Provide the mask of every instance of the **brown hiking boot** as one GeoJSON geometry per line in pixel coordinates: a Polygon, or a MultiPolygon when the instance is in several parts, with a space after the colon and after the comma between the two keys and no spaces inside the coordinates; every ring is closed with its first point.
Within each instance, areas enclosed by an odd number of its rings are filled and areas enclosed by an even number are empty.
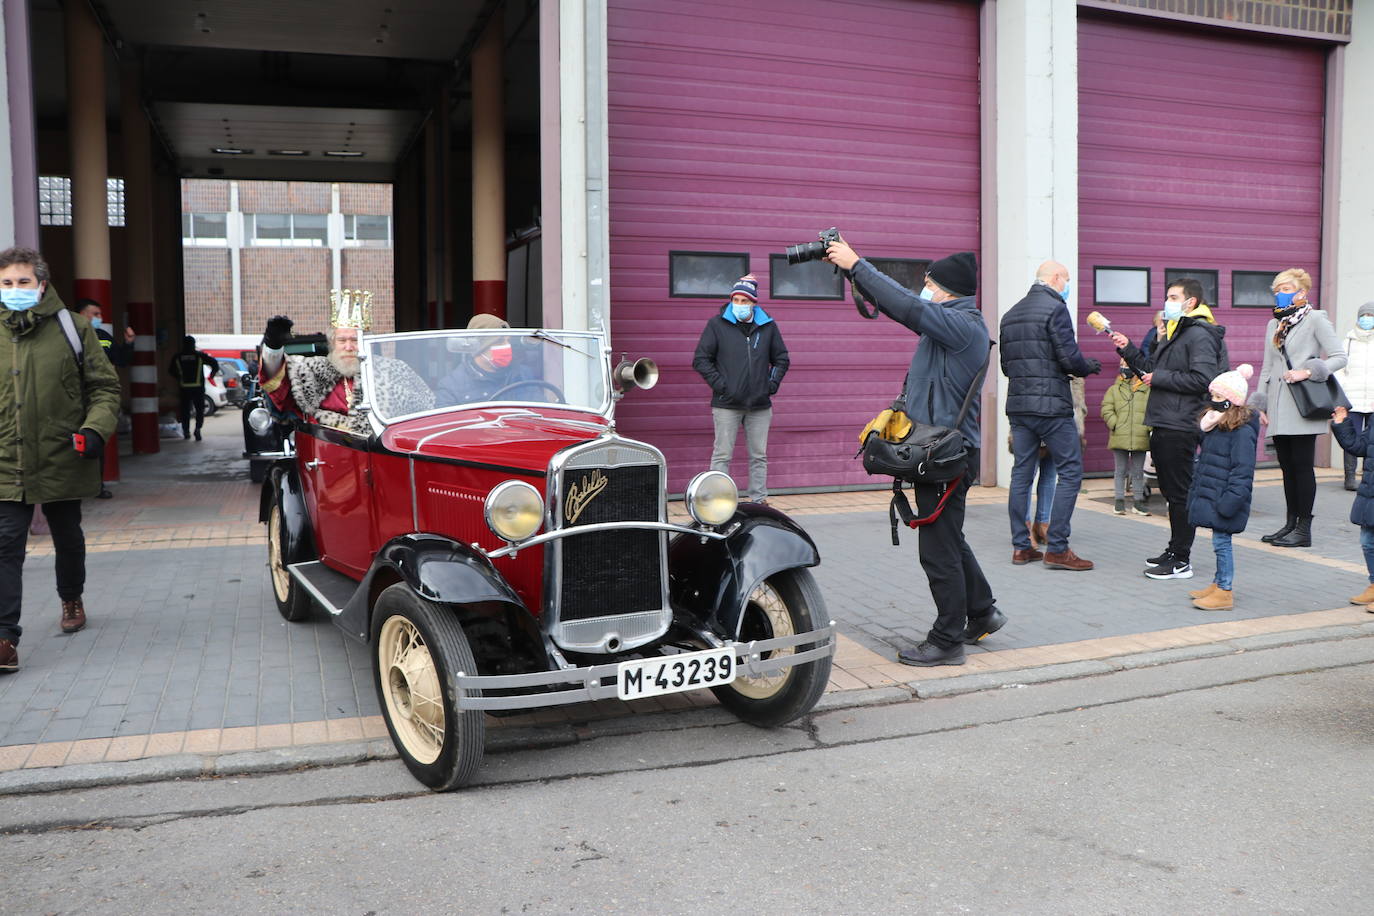
{"type": "MultiPolygon", "coordinates": [[[[1217,586],[1214,582],[1202,589],[1188,591],[1190,599],[1201,599],[1210,595],[1217,590],[1217,586]]],[[[1374,601],[1373,597],[1370,601],[1374,601]]]]}
{"type": "Polygon", "coordinates": [[[1350,597],[1350,603],[1360,605],[1369,605],[1374,604],[1374,583],[1371,583],[1363,592],[1356,596],[1350,597]]]}
{"type": "Polygon", "coordinates": [[[1079,557],[1070,549],[1065,549],[1062,553],[1048,552],[1044,555],[1044,565],[1049,568],[1077,571],[1084,571],[1094,569],[1094,564],[1090,561],[1079,557]]]}
{"type": "Polygon", "coordinates": [[[1025,565],[1031,562],[1041,560],[1043,556],[1042,552],[1033,548],[1027,549],[1014,549],[1012,556],[1012,563],[1015,565],[1025,565]]]}
{"type": "Polygon", "coordinates": [[[1193,601],[1194,607],[1203,610],[1229,610],[1233,608],[1233,599],[1231,590],[1216,588],[1211,594],[1193,601]]]}
{"type": "Polygon", "coordinates": [[[62,601],[62,611],[61,628],[64,633],[74,633],[82,629],[87,623],[82,600],[78,598],[70,601],[62,601]]]}
{"type": "Polygon", "coordinates": [[[12,672],[18,670],[19,666],[17,648],[11,639],[0,639],[0,672],[12,672]]]}
{"type": "Polygon", "coordinates": [[[1047,546],[1049,522],[1036,522],[1032,526],[1031,536],[1033,545],[1037,547],[1047,546]]]}

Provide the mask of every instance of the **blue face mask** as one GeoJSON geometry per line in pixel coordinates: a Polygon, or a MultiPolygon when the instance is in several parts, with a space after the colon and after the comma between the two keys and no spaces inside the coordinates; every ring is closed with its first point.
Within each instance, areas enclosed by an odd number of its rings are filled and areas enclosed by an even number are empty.
{"type": "Polygon", "coordinates": [[[101,318],[98,317],[90,319],[90,323],[93,329],[98,330],[102,328],[104,324],[101,318]]]}
{"type": "Polygon", "coordinates": [[[6,307],[15,311],[22,311],[30,309],[38,304],[40,297],[39,290],[35,288],[2,288],[0,292],[0,302],[6,307]]]}
{"type": "Polygon", "coordinates": [[[1176,320],[1182,317],[1183,313],[1182,303],[1170,301],[1166,301],[1163,309],[1165,321],[1171,321],[1176,320]]]}
{"type": "Polygon", "coordinates": [[[933,301],[934,291],[928,287],[923,287],[919,294],[920,298],[926,301],[933,301]]]}
{"type": "Polygon", "coordinates": [[[1285,310],[1291,307],[1293,300],[1297,294],[1294,292],[1288,293],[1278,292],[1274,294],[1276,303],[1275,307],[1275,311],[1285,310]]]}
{"type": "Polygon", "coordinates": [[[732,304],[733,315],[737,321],[748,321],[752,319],[754,306],[751,304],[732,304]]]}
{"type": "Polygon", "coordinates": [[[1071,280],[1066,279],[1064,289],[1059,294],[1066,303],[1069,301],[1071,288],[1071,280]]]}
{"type": "Polygon", "coordinates": [[[1358,327],[1362,330],[1374,330],[1374,315],[1362,315],[1357,320],[1358,327]]]}

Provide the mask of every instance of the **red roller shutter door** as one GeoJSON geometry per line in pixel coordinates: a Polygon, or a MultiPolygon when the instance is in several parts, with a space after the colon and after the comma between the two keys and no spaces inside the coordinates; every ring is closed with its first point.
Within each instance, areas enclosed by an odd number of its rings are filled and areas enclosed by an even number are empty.
{"type": "MultiPolygon", "coordinates": [[[[708,388],[690,364],[704,322],[723,307],[724,299],[669,298],[669,251],[748,252],[765,308],[776,318],[790,351],[791,369],[774,403],[769,488],[869,483],[853,456],[860,427],[899,390],[916,338],[888,320],[863,321],[848,301],[771,300],[768,257],[835,224],[862,255],[931,259],[959,250],[978,250],[979,167],[978,7],[962,0],[885,0],[667,4],[642,0],[610,0],[608,18],[612,331],[615,350],[658,360],[663,374],[656,390],[633,393],[619,406],[619,428],[666,451],[673,490],[709,465],[712,436],[708,388]]],[[[734,475],[743,484],[743,435],[734,475]]]]}
{"type": "MultiPolygon", "coordinates": [[[[1080,318],[1096,307],[1137,342],[1165,297],[1165,269],[1209,269],[1218,271],[1217,320],[1224,325],[1232,366],[1249,361],[1259,373],[1268,308],[1232,307],[1232,271],[1276,271],[1291,266],[1303,266],[1319,281],[1326,50],[1306,43],[1088,18],[1079,23],[1080,266],[1075,285],[1081,291],[1080,318]],[[1150,308],[1094,306],[1094,266],[1150,267],[1150,308]]],[[[1084,351],[1104,361],[1104,374],[1088,379],[1088,470],[1111,470],[1112,459],[1098,409],[1117,357],[1105,336],[1093,334],[1080,322],[1084,351]]]]}

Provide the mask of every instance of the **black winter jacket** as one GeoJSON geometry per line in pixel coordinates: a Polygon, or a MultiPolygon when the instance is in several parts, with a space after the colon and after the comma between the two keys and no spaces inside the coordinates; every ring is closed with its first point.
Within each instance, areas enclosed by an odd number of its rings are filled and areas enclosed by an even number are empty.
{"type": "Polygon", "coordinates": [[[1337,424],[1333,422],[1331,429],[1342,448],[1347,454],[1357,458],[1364,457],[1364,469],[1349,516],[1351,522],[1362,527],[1374,527],[1374,465],[1370,460],[1374,455],[1374,424],[1367,424],[1362,434],[1357,435],[1349,421],[1337,424]]]}
{"type": "Polygon", "coordinates": [[[755,306],[755,323],[741,325],[735,319],[728,303],[722,313],[707,321],[695,351],[692,365],[713,390],[711,406],[732,409],[763,409],[771,406],[771,395],[777,391],[790,362],[787,350],[775,321],[760,306],[755,306]]]}
{"type": "Polygon", "coordinates": [[[1064,301],[1051,287],[1037,281],[1024,297],[1005,314],[1000,325],[1000,364],[1009,381],[1005,411],[1008,416],[1027,415],[1046,417],[1069,417],[1074,415],[1074,405],[1068,376],[1089,376],[1100,371],[1100,362],[1083,355],[1075,339],[1073,326],[1064,301]]]}
{"type": "Polygon", "coordinates": [[[1152,373],[1150,397],[1145,416],[1146,426],[1182,431],[1197,431],[1198,420],[1208,400],[1208,386],[1225,368],[1224,328],[1189,316],[1179,318],[1173,337],[1159,339],[1148,359],[1133,343],[1117,350],[1131,368],[1142,374],[1152,373]]]}

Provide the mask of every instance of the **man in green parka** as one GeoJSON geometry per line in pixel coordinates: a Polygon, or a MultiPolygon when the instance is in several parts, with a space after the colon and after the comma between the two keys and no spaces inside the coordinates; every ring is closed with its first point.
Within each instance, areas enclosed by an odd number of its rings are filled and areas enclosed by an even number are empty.
{"type": "Polygon", "coordinates": [[[101,488],[101,456],[104,444],[115,432],[120,397],[117,377],[90,322],[69,312],[50,285],[47,264],[36,250],[11,247],[0,253],[0,672],[17,670],[22,600],[22,571],[28,532],[35,506],[42,504],[54,541],[57,590],[62,603],[61,630],[72,634],[84,626],[85,541],[81,525],[81,499],[95,496],[101,488]]]}

